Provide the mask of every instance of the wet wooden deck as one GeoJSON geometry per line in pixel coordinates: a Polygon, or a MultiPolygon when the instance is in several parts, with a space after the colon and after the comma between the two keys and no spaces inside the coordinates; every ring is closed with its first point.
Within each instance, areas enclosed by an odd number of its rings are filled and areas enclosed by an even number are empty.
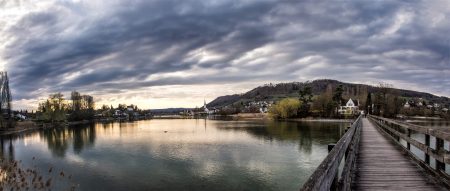
{"type": "Polygon", "coordinates": [[[411,191],[416,190],[446,190],[436,185],[437,185],[429,175],[417,165],[406,155],[387,137],[379,132],[379,130],[365,117],[362,122],[362,127],[361,138],[359,147],[359,151],[356,162],[355,180],[352,184],[352,190],[381,190],[385,191],[394,190],[398,191],[403,190],[407,190],[411,191]]]}

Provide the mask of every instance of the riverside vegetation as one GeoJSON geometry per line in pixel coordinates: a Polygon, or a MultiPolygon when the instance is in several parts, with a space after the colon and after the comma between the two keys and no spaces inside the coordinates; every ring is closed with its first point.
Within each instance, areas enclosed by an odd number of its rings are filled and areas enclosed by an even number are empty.
{"type": "MultiPolygon", "coordinates": [[[[279,99],[268,111],[270,116],[275,119],[299,118],[310,117],[332,118],[355,117],[342,115],[338,111],[339,107],[345,103],[348,99],[352,98],[357,99],[359,109],[367,113],[390,118],[395,118],[401,116],[420,116],[437,117],[445,119],[450,119],[450,113],[435,107],[430,107],[431,102],[421,98],[412,98],[399,95],[398,90],[394,88],[391,84],[381,83],[376,87],[378,91],[370,92],[364,88],[359,89],[357,85],[355,90],[346,88],[341,84],[337,85],[334,89],[329,84],[324,92],[317,94],[313,94],[313,90],[311,83],[307,83],[298,91],[297,95],[293,94],[286,98],[279,99]],[[421,107],[405,107],[405,103],[408,103],[415,99],[420,100],[421,107]]],[[[442,108],[446,108],[450,103],[444,101],[440,104],[442,108]]],[[[353,115],[358,115],[358,112],[353,115]]]]}
{"type": "MultiPolygon", "coordinates": [[[[10,160],[1,158],[0,161],[0,190],[52,190],[54,187],[54,180],[58,181],[59,186],[65,187],[66,190],[75,190],[76,187],[74,183],[71,183],[71,175],[65,175],[64,171],[60,170],[58,171],[52,167],[49,168],[48,172],[40,172],[34,168],[25,168],[21,165],[21,161],[10,160]]],[[[35,160],[35,157],[32,158],[35,160]]]]}

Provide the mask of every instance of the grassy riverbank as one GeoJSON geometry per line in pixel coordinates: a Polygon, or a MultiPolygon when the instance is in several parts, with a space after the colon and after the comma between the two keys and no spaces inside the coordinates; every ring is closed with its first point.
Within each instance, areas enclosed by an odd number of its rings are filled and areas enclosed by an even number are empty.
{"type": "Polygon", "coordinates": [[[38,125],[34,122],[30,121],[17,121],[14,128],[2,129],[0,131],[0,135],[7,135],[19,133],[30,131],[37,130],[44,127],[38,125]]]}

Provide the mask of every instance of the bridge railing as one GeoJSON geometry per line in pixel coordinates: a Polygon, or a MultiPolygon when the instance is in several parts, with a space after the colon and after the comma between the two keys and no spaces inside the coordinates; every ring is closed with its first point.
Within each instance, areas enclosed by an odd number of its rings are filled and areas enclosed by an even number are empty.
{"type": "Polygon", "coordinates": [[[450,133],[439,130],[417,125],[376,116],[372,115],[368,117],[386,132],[385,133],[391,136],[408,154],[408,155],[420,165],[448,187],[450,187],[450,176],[445,172],[446,164],[450,164],[450,152],[444,148],[444,141],[450,142],[450,133]],[[424,153],[424,160],[421,159],[411,151],[411,145],[412,145],[424,153]],[[423,143],[411,137],[412,133],[423,134],[425,139],[423,143]],[[434,158],[435,162],[435,168],[433,168],[430,162],[430,158],[434,158]],[[434,137],[435,141],[435,145],[433,149],[431,145],[431,137],[434,137]],[[406,147],[402,144],[401,140],[406,141],[406,147]]]}
{"type": "Polygon", "coordinates": [[[356,155],[358,151],[360,137],[361,131],[361,114],[353,123],[351,127],[347,131],[336,144],[319,166],[306,182],[301,189],[302,191],[331,190],[350,190],[352,175],[355,168],[356,162],[356,155]],[[345,163],[342,172],[339,177],[339,167],[343,158],[345,163]]]}

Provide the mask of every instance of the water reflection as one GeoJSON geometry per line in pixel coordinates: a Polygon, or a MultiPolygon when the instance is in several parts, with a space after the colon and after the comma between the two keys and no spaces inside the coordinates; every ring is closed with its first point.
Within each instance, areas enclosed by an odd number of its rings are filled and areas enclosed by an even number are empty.
{"type": "Polygon", "coordinates": [[[0,159],[6,160],[9,161],[13,161],[15,160],[14,153],[14,146],[11,138],[10,138],[5,141],[4,139],[0,139],[0,159]]]}
{"type": "MultiPolygon", "coordinates": [[[[450,132],[450,121],[440,120],[406,120],[406,122],[422,126],[429,128],[446,132],[450,132]]],[[[417,132],[412,130],[411,133],[411,138],[423,144],[425,144],[425,134],[417,132]]],[[[420,160],[425,161],[425,153],[420,149],[411,144],[411,152],[419,158],[420,160]]],[[[435,149],[436,149],[436,139],[434,136],[430,136],[430,148],[435,149]]],[[[436,161],[431,155],[430,157],[430,166],[435,169],[436,169],[436,161]]],[[[444,149],[448,151],[450,150],[449,142],[444,140],[444,149]]],[[[401,138],[400,143],[406,148],[407,146],[407,142],[401,138]]],[[[449,164],[444,164],[446,165],[445,172],[448,174],[450,174],[449,164]]],[[[406,134],[407,130],[404,128],[400,127],[399,132],[406,134]]]]}
{"type": "Polygon", "coordinates": [[[84,149],[91,147],[94,145],[96,137],[96,126],[93,124],[85,126],[77,126],[66,128],[60,128],[48,129],[44,130],[39,133],[40,137],[44,139],[47,143],[48,148],[55,156],[60,157],[64,157],[70,145],[72,145],[73,151],[78,154],[84,149]]]}
{"type": "Polygon", "coordinates": [[[27,164],[35,165],[43,171],[48,170],[49,165],[59,169],[63,169],[72,175],[74,181],[80,184],[81,190],[297,190],[327,154],[327,144],[337,142],[343,133],[347,123],[292,122],[233,121],[194,119],[184,120],[156,120],[125,123],[103,123],[67,128],[45,130],[13,137],[3,137],[5,152],[10,144],[13,149],[8,152],[18,160],[22,160],[27,164]],[[40,158],[34,161],[28,160],[35,156],[40,158]]]}
{"type": "Polygon", "coordinates": [[[345,129],[348,125],[348,123],[336,123],[314,122],[279,122],[275,121],[263,122],[255,122],[245,122],[225,123],[217,125],[217,128],[227,130],[232,129],[238,131],[245,131],[259,139],[264,139],[271,142],[274,141],[281,141],[285,142],[298,143],[298,150],[303,153],[310,154],[312,149],[313,141],[315,141],[319,144],[331,144],[336,143],[345,132],[345,129]]]}

